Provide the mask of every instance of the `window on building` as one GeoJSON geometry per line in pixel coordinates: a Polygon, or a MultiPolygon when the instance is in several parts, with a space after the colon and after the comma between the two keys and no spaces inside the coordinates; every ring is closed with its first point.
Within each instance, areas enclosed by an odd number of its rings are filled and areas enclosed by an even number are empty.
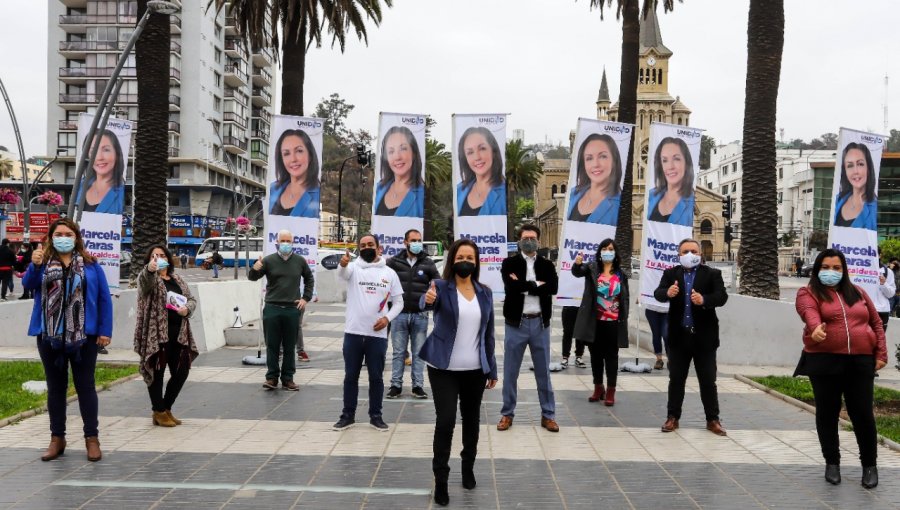
{"type": "Polygon", "coordinates": [[[222,75],[218,72],[214,70],[214,81],[216,88],[221,88],[222,75]]]}
{"type": "Polygon", "coordinates": [[[551,197],[557,194],[558,189],[556,184],[553,184],[551,188],[551,197]]]}
{"type": "Polygon", "coordinates": [[[728,186],[726,185],[724,186],[722,186],[722,192],[720,192],[724,195],[727,195],[728,193],[728,186]]]}
{"type": "Polygon", "coordinates": [[[711,220],[705,219],[701,222],[700,231],[701,235],[711,235],[713,230],[713,226],[711,220]]]}
{"type": "Polygon", "coordinates": [[[728,166],[726,165],[722,167],[722,175],[725,176],[728,174],[728,166]]]}
{"type": "Polygon", "coordinates": [[[737,191],[737,184],[736,182],[732,182],[731,185],[731,192],[733,193],[737,191]]]}
{"type": "Polygon", "coordinates": [[[213,110],[216,112],[221,112],[222,110],[222,100],[221,98],[217,96],[213,96],[213,110]]]}
{"type": "Polygon", "coordinates": [[[738,170],[738,162],[733,162],[732,165],[732,172],[736,174],[738,170]]]}
{"type": "Polygon", "coordinates": [[[169,170],[169,178],[175,179],[179,179],[180,177],[180,165],[170,165],[169,170]]]}
{"type": "Polygon", "coordinates": [[[779,178],[782,179],[783,177],[783,167],[781,168],[779,168],[779,178]]]}
{"type": "Polygon", "coordinates": [[[566,193],[567,184],[562,184],[560,190],[561,193],[566,193]]]}
{"type": "Polygon", "coordinates": [[[783,200],[783,192],[779,192],[777,196],[778,196],[778,200],[777,198],[778,204],[782,204],[783,200]]]}
{"type": "Polygon", "coordinates": [[[214,60],[216,64],[221,64],[222,58],[222,50],[218,48],[215,48],[214,53],[214,60]]]}
{"type": "Polygon", "coordinates": [[[713,190],[713,184],[710,182],[707,183],[707,188],[711,190],[712,188],[713,190]]]}
{"type": "Polygon", "coordinates": [[[663,85],[663,75],[664,71],[663,69],[659,69],[658,74],[658,81],[659,85],[663,85]]]}
{"type": "Polygon", "coordinates": [[[643,166],[640,166],[639,169],[639,177],[638,175],[639,180],[643,180],[644,178],[644,174],[645,170],[643,166]]]}

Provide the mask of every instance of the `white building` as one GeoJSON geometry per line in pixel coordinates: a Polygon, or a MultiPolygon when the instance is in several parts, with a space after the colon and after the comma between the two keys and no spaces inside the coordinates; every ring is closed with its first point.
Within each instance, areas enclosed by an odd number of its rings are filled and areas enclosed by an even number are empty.
{"type": "Polygon", "coordinates": [[[518,140],[523,142],[524,143],[525,134],[525,130],[523,129],[514,129],[513,128],[512,133],[511,141],[518,140]]]}
{"type": "Polygon", "coordinates": [[[355,216],[351,216],[346,214],[342,215],[340,223],[339,223],[337,214],[322,210],[320,214],[319,240],[323,241],[334,242],[341,242],[342,240],[339,235],[342,225],[343,235],[343,241],[352,242],[356,240],[358,235],[358,223],[355,216]]]}

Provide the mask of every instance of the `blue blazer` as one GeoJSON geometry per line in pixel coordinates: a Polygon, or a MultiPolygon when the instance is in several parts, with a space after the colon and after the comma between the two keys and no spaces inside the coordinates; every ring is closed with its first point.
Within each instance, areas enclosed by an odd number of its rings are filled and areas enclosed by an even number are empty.
{"type": "MultiPolygon", "coordinates": [[[[416,217],[420,218],[424,217],[424,186],[420,185],[410,189],[401,203],[397,208],[394,214],[397,217],[416,217]]],[[[380,184],[376,186],[376,193],[373,211],[376,211],[383,198],[387,191],[393,183],[395,179],[390,179],[385,185],[380,184]]]]}
{"type": "MultiPolygon", "coordinates": [[[[314,188],[306,191],[302,197],[298,200],[291,212],[290,216],[295,217],[318,218],[319,214],[320,188],[314,188]]],[[[270,184],[269,193],[269,213],[274,208],[287,184],[279,186],[277,181],[270,184]]]]}
{"type": "MultiPolygon", "coordinates": [[[[120,186],[111,188],[97,206],[94,212],[112,214],[122,214],[124,205],[124,197],[125,189],[124,184],[120,186]]],[[[81,198],[95,181],[94,178],[82,185],[79,191],[78,201],[80,202],[81,198]]]]}
{"type": "MultiPolygon", "coordinates": [[[[865,203],[862,210],[859,214],[852,222],[850,227],[855,228],[862,228],[874,231],[877,231],[877,200],[872,200],[865,203]]],[[[837,197],[834,222],[837,224],[840,214],[840,210],[844,204],[848,201],[851,195],[849,193],[845,195],[837,197]]]]}
{"type": "MultiPolygon", "coordinates": [[[[506,198],[506,184],[504,180],[500,185],[493,187],[488,194],[479,212],[478,216],[501,215],[507,215],[506,198]]],[[[457,215],[461,211],[463,204],[472,188],[474,181],[468,186],[464,187],[461,182],[457,187],[457,215]]]]}
{"type": "MultiPolygon", "coordinates": [[[[84,290],[85,334],[89,336],[112,336],[113,322],[112,302],[106,278],[101,266],[96,263],[85,263],[84,268],[86,284],[84,290]]],[[[22,284],[25,289],[34,291],[33,308],[28,330],[28,336],[37,336],[41,334],[42,313],[41,306],[42,297],[41,286],[44,274],[44,266],[35,266],[31,262],[22,278],[22,284]]]]}
{"type": "MultiPolygon", "coordinates": [[[[615,195],[604,199],[601,203],[599,203],[585,221],[589,223],[602,224],[616,226],[620,204],[621,195],[615,195]]],[[[583,190],[574,192],[570,199],[569,209],[565,218],[570,219],[573,211],[577,205],[578,201],[582,198],[589,188],[586,186],[583,190]]]]}
{"type": "MultiPolygon", "coordinates": [[[[686,198],[682,198],[676,205],[669,217],[668,223],[692,227],[693,222],[694,196],[693,194],[686,198]]],[[[654,189],[650,191],[648,208],[647,213],[647,218],[649,221],[650,216],[664,194],[664,192],[658,193],[654,189]]]]}
{"type": "MultiPolygon", "coordinates": [[[[419,358],[439,369],[448,369],[459,321],[459,313],[457,291],[455,280],[434,279],[437,296],[435,302],[427,307],[424,293],[419,300],[420,310],[434,309],[433,321],[434,325],[431,333],[426,339],[419,352],[419,358]]],[[[483,372],[492,380],[497,380],[497,364],[495,354],[494,319],[493,299],[492,292],[481,284],[475,282],[475,291],[481,310],[481,322],[479,330],[481,364],[483,372]]]]}

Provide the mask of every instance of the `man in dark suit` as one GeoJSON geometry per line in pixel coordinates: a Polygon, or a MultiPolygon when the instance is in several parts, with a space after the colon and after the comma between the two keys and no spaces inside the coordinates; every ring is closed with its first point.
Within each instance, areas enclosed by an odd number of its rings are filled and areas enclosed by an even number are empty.
{"type": "Polygon", "coordinates": [[[708,430],[723,437],[727,433],[720,423],[716,381],[716,351],[719,346],[719,336],[718,321],[715,308],[725,305],[728,297],[720,271],[701,264],[700,245],[698,241],[686,238],[679,245],[680,265],[665,270],[654,294],[656,300],[669,303],[668,321],[669,343],[669,376],[667,420],[662,427],[662,432],[671,432],[678,428],[685,392],[685,384],[692,359],[693,360],[700,387],[701,399],[706,416],[708,430]]]}
{"type": "Polygon", "coordinates": [[[503,396],[502,417],[497,426],[498,430],[505,431],[512,425],[517,401],[517,380],[526,347],[530,350],[542,413],[541,426],[552,432],[558,432],[559,428],[555,420],[555,401],[549,373],[550,353],[550,320],[552,312],[552,296],[557,293],[558,277],[553,263],[538,254],[540,231],[538,227],[529,224],[521,227],[519,233],[519,253],[502,261],[501,271],[506,295],[503,308],[505,323],[503,396]]]}

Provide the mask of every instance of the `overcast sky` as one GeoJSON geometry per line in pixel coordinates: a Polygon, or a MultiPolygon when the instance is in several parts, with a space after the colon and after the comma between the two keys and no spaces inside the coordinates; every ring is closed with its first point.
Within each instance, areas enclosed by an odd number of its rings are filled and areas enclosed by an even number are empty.
{"type": "MultiPolygon", "coordinates": [[[[394,8],[385,11],[381,28],[370,27],[369,46],[349,39],[345,54],[329,48],[314,49],[307,60],[305,101],[310,114],[319,100],[335,91],[356,107],[349,120],[349,128],[376,130],[379,111],[430,114],[438,123],[434,136],[445,142],[449,141],[451,113],[511,113],[509,127],[525,129],[527,143],[566,140],[578,117],[595,117],[595,106],[602,70],[606,66],[611,96],[618,97],[621,25],[611,10],[602,22],[598,11],[590,12],[588,0],[394,0],[394,8]]],[[[897,36],[900,2],[889,0],[868,0],[859,4],[840,0],[803,1],[785,0],[786,30],[777,124],[785,130],[785,139],[809,139],[844,126],[883,132],[884,76],[891,78],[888,103],[893,112],[890,127],[900,128],[900,61],[889,58],[897,36]]],[[[746,59],[747,0],[685,0],[671,13],[659,13],[663,41],[674,53],[670,63],[669,91],[692,109],[691,125],[702,128],[722,143],[742,138],[746,59]]],[[[0,12],[16,12],[15,22],[7,22],[0,34],[0,73],[16,109],[27,155],[46,154],[46,103],[47,0],[0,0],[0,12]]],[[[10,123],[5,113],[0,116],[0,145],[15,146],[10,123]]]]}

